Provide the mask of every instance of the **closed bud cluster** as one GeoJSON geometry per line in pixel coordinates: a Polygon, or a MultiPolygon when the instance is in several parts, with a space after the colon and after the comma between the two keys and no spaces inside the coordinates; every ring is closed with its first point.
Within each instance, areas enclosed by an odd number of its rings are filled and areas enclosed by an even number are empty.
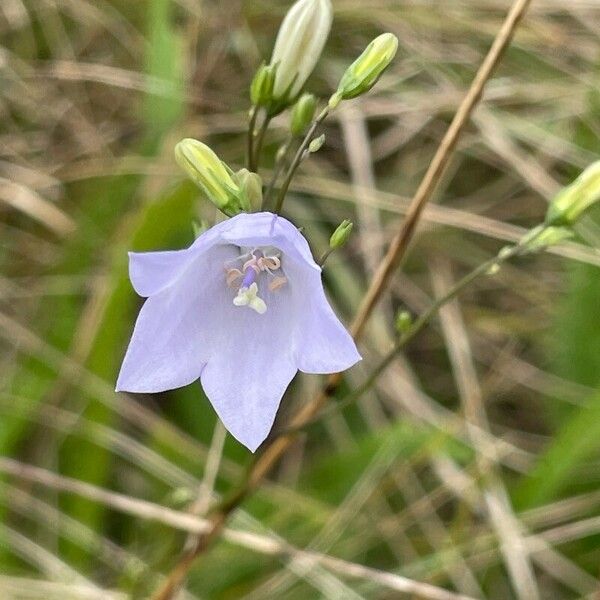
{"type": "Polygon", "coordinates": [[[600,201],[600,161],[597,161],[584,170],[576,180],[570,185],[562,190],[555,196],[550,205],[546,217],[546,224],[551,225],[565,226],[570,226],[576,223],[583,213],[596,202],[600,201]]]}
{"type": "Polygon", "coordinates": [[[234,180],[232,171],[218,157],[208,146],[199,141],[188,138],[178,143],[175,148],[175,157],[180,166],[215,206],[228,216],[233,216],[241,212],[248,212],[251,207],[246,193],[238,183],[234,180]]]}
{"type": "Polygon", "coordinates": [[[398,40],[396,36],[390,33],[385,33],[373,40],[359,57],[346,71],[341,80],[336,93],[331,98],[330,105],[333,109],[342,100],[352,99],[369,91],[373,87],[390,64],[398,50],[398,40]]]}
{"type": "Polygon", "coordinates": [[[274,79],[272,102],[269,108],[269,112],[272,116],[277,114],[292,104],[301,91],[320,57],[329,34],[333,18],[333,10],[330,0],[298,0],[288,12],[280,28],[273,52],[270,64],[276,68],[274,79]]]}
{"type": "Polygon", "coordinates": [[[349,238],[353,228],[353,223],[348,220],[344,220],[337,228],[330,238],[330,248],[334,250],[338,249],[344,246],[347,242],[349,238]]]}
{"type": "Polygon", "coordinates": [[[253,106],[257,106],[266,107],[270,105],[273,99],[273,91],[275,78],[276,66],[263,64],[258,70],[252,82],[250,90],[250,97],[253,106]]]}
{"type": "Polygon", "coordinates": [[[317,105],[317,99],[313,94],[305,93],[299,99],[294,106],[292,113],[290,124],[290,130],[293,136],[298,137],[302,136],[306,131],[314,119],[317,105]]]}

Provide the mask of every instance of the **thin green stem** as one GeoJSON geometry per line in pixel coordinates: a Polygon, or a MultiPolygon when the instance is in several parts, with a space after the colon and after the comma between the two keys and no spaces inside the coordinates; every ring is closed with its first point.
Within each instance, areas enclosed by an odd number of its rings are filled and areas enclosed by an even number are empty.
{"type": "Polygon", "coordinates": [[[279,150],[274,172],[264,197],[265,201],[270,202],[278,180],[285,167],[288,154],[294,139],[291,135],[280,148],[279,150]]]}
{"type": "Polygon", "coordinates": [[[248,170],[253,172],[258,173],[260,163],[260,159],[264,142],[265,136],[272,118],[271,116],[265,115],[264,119],[256,136],[256,140],[255,144],[253,161],[252,166],[254,167],[248,170]]]}
{"type": "Polygon", "coordinates": [[[327,105],[312,124],[297,152],[289,168],[281,189],[278,198],[275,208],[275,213],[280,213],[281,210],[292,180],[304,157],[304,155],[314,137],[316,131],[329,114],[329,108],[327,105]]]}
{"type": "Polygon", "coordinates": [[[329,257],[334,251],[334,249],[330,248],[328,250],[324,252],[324,253],[317,262],[317,264],[321,267],[323,267],[329,257]]]}
{"type": "Polygon", "coordinates": [[[254,143],[256,124],[259,110],[257,106],[253,106],[250,112],[250,116],[247,139],[247,167],[249,171],[253,171],[254,163],[254,143]]]}

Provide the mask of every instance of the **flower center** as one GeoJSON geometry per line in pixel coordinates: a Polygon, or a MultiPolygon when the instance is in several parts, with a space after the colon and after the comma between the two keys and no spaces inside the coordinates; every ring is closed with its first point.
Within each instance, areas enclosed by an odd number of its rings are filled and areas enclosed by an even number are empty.
{"type": "Polygon", "coordinates": [[[259,290],[258,284],[261,279],[268,278],[268,288],[271,292],[275,292],[287,283],[287,279],[283,275],[281,271],[281,253],[273,248],[265,248],[261,249],[254,249],[236,258],[233,262],[242,262],[241,268],[225,267],[227,285],[237,290],[237,294],[232,301],[235,306],[245,306],[260,314],[264,314],[268,308],[265,302],[258,294],[259,290]]]}

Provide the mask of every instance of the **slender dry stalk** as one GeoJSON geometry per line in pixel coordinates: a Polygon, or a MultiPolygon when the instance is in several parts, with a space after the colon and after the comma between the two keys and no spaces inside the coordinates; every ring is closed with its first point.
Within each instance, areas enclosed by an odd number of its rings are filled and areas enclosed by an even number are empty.
{"type": "MultiPolygon", "coordinates": [[[[525,14],[531,0],[515,0],[504,22],[471,85],[436,153],[412,201],[407,215],[378,270],[375,275],[351,327],[354,338],[359,338],[376,305],[385,291],[395,270],[405,255],[416,229],[423,211],[435,191],[452,156],[458,140],[482,95],[484,88],[509,44],[519,23],[525,14]]],[[[171,600],[183,584],[196,558],[207,550],[220,535],[230,515],[261,482],[290,446],[295,438],[293,434],[277,438],[258,459],[250,471],[247,479],[237,491],[209,517],[210,529],[200,537],[196,546],[191,551],[185,552],[167,578],[167,583],[154,594],[153,600],[171,600]]],[[[335,391],[342,379],[341,373],[329,377],[326,388],[302,408],[291,421],[291,429],[300,427],[314,417],[335,391]]]]}

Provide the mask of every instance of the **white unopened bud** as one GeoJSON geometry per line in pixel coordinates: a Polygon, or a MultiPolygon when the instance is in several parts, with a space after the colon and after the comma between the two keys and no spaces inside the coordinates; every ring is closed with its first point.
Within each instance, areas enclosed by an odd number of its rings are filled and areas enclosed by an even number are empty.
{"type": "Polygon", "coordinates": [[[330,0],[298,0],[291,8],[287,14],[280,28],[271,59],[271,65],[276,66],[275,78],[273,90],[273,104],[270,112],[275,115],[291,105],[302,89],[320,57],[329,34],[333,18],[333,10],[330,0]]]}

